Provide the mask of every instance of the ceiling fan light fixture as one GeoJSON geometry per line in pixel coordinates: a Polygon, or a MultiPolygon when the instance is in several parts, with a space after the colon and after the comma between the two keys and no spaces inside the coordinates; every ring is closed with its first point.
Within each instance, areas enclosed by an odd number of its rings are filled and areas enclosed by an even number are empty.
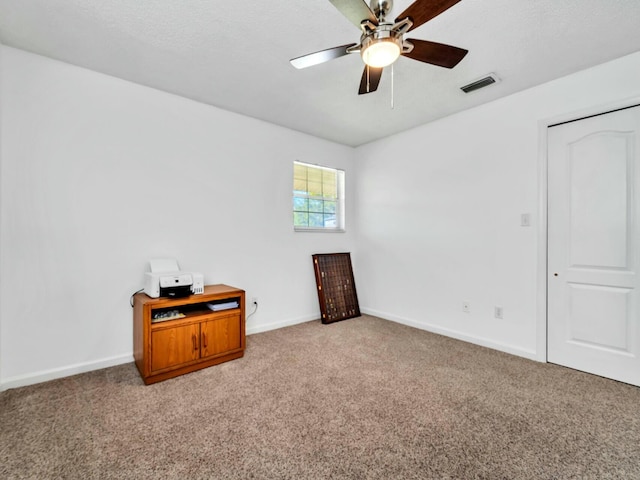
{"type": "Polygon", "coordinates": [[[361,54],[364,63],[370,67],[379,68],[385,67],[395,62],[401,54],[402,49],[401,44],[398,39],[391,37],[387,37],[385,38],[373,39],[362,49],[361,54]]]}
{"type": "Polygon", "coordinates": [[[289,61],[295,68],[304,68],[321,63],[350,54],[359,53],[365,65],[358,92],[360,96],[377,90],[384,68],[392,64],[401,56],[417,61],[450,69],[456,66],[467,54],[468,50],[436,42],[409,38],[404,39],[405,35],[457,4],[462,0],[414,0],[395,20],[387,19],[393,4],[393,0],[329,0],[345,17],[361,31],[359,43],[339,46],[298,57],[289,61]]]}

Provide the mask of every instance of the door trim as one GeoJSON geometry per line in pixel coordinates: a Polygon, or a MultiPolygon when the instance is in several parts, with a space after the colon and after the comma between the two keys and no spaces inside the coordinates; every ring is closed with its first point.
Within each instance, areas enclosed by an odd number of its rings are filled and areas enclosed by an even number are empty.
{"type": "Polygon", "coordinates": [[[537,252],[537,274],[536,283],[537,287],[536,304],[536,360],[547,363],[547,331],[548,313],[547,304],[548,224],[548,136],[548,129],[553,126],[615,111],[640,105],[640,95],[630,98],[598,105],[576,111],[538,120],[538,208],[537,241],[538,245],[537,252]]]}

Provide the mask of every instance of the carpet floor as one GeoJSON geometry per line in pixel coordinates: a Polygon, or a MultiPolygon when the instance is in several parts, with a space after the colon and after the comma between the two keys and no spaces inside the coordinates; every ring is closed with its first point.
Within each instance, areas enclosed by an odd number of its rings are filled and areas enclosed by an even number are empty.
{"type": "Polygon", "coordinates": [[[132,363],[0,393],[0,479],[536,479],[640,479],[640,388],[557,366],[535,362],[369,316],[328,325],[312,322],[249,336],[244,358],[145,387],[132,363]]]}

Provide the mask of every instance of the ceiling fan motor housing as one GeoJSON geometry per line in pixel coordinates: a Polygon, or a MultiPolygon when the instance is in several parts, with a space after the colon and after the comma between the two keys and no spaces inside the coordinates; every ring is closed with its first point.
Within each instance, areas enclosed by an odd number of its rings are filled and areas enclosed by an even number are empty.
{"type": "Polygon", "coordinates": [[[370,0],[370,7],[374,14],[380,21],[384,21],[384,19],[388,13],[393,7],[393,0],[370,0]]]}

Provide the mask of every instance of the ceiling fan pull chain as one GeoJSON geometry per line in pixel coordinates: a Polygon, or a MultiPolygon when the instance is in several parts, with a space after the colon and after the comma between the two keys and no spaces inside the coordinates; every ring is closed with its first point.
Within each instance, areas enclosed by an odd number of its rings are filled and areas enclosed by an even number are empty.
{"type": "Polygon", "coordinates": [[[391,108],[393,111],[394,107],[394,64],[392,64],[391,67],[391,108]]]}

